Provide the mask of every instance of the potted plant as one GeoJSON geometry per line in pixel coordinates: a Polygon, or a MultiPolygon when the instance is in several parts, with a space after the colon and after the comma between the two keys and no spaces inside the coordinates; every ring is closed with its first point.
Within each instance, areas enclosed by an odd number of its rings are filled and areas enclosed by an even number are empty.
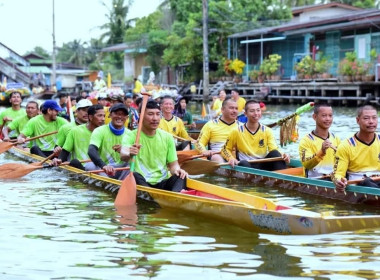
{"type": "Polygon", "coordinates": [[[357,66],[358,62],[357,61],[357,57],[355,52],[346,52],[345,54],[345,58],[341,61],[339,62],[338,73],[342,75],[342,80],[345,82],[350,82],[353,80],[353,76],[356,74],[357,70],[357,66]]]}
{"type": "Polygon", "coordinates": [[[269,58],[265,58],[260,66],[260,70],[266,75],[267,79],[274,80],[280,80],[280,76],[279,74],[275,75],[278,71],[281,64],[279,62],[282,58],[280,55],[276,54],[272,54],[267,57],[269,58]]]}
{"type": "Polygon", "coordinates": [[[234,76],[234,81],[237,82],[241,81],[241,75],[245,66],[245,63],[237,58],[233,60],[227,59],[225,59],[224,64],[224,70],[226,74],[230,76],[234,76]]]}
{"type": "Polygon", "coordinates": [[[375,77],[374,72],[373,74],[374,68],[374,66],[378,55],[376,51],[376,49],[371,49],[370,54],[370,61],[367,63],[363,63],[364,73],[362,75],[362,80],[365,81],[374,81],[375,77]]]}
{"type": "Polygon", "coordinates": [[[300,79],[304,78],[307,79],[311,79],[313,75],[315,72],[315,61],[308,55],[306,56],[304,56],[300,62],[296,64],[295,69],[297,73],[297,78],[300,79]]]}
{"type": "Polygon", "coordinates": [[[316,74],[318,78],[327,79],[331,77],[332,76],[328,73],[328,69],[332,66],[332,64],[325,56],[321,56],[320,59],[316,60],[315,63],[315,68],[314,66],[315,74],[316,74]]]}

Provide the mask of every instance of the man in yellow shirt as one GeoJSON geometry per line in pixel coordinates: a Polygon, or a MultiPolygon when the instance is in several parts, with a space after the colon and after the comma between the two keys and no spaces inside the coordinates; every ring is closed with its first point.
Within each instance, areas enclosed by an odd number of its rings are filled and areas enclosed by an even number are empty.
{"type": "Polygon", "coordinates": [[[304,172],[305,177],[311,178],[315,178],[331,174],[333,170],[333,166],[335,161],[335,151],[340,142],[339,137],[329,131],[333,120],[333,111],[331,106],[327,104],[314,104],[314,112],[312,116],[316,123],[316,128],[302,138],[299,145],[299,153],[304,172]]]}
{"type": "Polygon", "coordinates": [[[232,99],[226,99],[222,104],[221,110],[222,116],[214,120],[208,121],[203,127],[201,131],[197,141],[195,145],[196,149],[204,155],[214,161],[220,162],[224,162],[223,157],[219,154],[215,153],[219,152],[225,143],[230,132],[238,128],[237,113],[237,106],[236,102],[232,99]]]}
{"type": "Polygon", "coordinates": [[[380,136],[376,132],[378,121],[377,109],[371,105],[366,105],[359,108],[358,107],[356,121],[359,126],[359,132],[356,133],[351,137],[342,142],[337,148],[336,157],[332,179],[338,191],[344,191],[347,185],[349,180],[363,179],[363,181],[359,183],[359,185],[379,188],[379,182],[374,181],[369,177],[371,176],[380,174],[380,136]]]}
{"type": "Polygon", "coordinates": [[[247,123],[239,125],[236,130],[232,130],[228,137],[226,142],[221,151],[223,158],[233,167],[236,165],[266,170],[270,171],[284,169],[286,168],[286,163],[290,163],[290,157],[286,154],[281,154],[275,140],[272,130],[266,126],[259,123],[262,115],[259,101],[251,100],[246,103],[245,109],[245,113],[247,117],[247,123]],[[249,161],[251,160],[267,158],[272,158],[274,157],[282,157],[283,160],[271,162],[257,163],[250,163],[249,161]],[[233,155],[233,150],[236,150],[236,159],[233,155]]]}
{"type": "Polygon", "coordinates": [[[190,141],[196,141],[190,137],[187,132],[184,125],[182,120],[180,118],[173,115],[174,107],[174,100],[169,96],[165,96],[161,98],[161,106],[162,116],[160,121],[159,128],[173,135],[176,139],[180,138],[185,139],[180,145],[177,145],[177,150],[183,150],[189,148],[190,141]]]}
{"type": "Polygon", "coordinates": [[[236,101],[238,108],[238,115],[244,113],[245,103],[246,105],[246,100],[242,97],[240,97],[240,93],[238,89],[233,89],[231,92],[231,98],[236,101]]]}
{"type": "Polygon", "coordinates": [[[214,96],[210,108],[215,112],[214,115],[216,117],[220,116],[222,114],[221,110],[223,101],[226,99],[226,94],[225,90],[221,90],[219,93],[218,97],[214,96]]]}
{"type": "Polygon", "coordinates": [[[142,78],[140,74],[138,77],[139,78],[134,78],[134,89],[132,90],[134,94],[140,94],[143,87],[142,82],[141,83],[142,78]]]}

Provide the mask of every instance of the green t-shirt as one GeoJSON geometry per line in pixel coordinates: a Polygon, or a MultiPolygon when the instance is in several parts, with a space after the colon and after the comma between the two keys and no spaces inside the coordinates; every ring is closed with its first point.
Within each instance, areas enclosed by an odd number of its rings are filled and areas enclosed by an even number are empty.
{"type": "Polygon", "coordinates": [[[129,129],[125,129],[123,134],[118,136],[111,132],[109,125],[104,125],[97,128],[92,133],[90,141],[90,145],[95,145],[98,149],[99,154],[101,159],[107,164],[121,164],[122,162],[120,158],[120,154],[111,148],[115,145],[121,145],[123,136],[130,133],[129,129]]]}
{"type": "MultiPolygon", "coordinates": [[[[43,115],[38,115],[30,120],[25,126],[21,133],[28,137],[32,137],[37,136],[51,132],[60,130],[58,129],[68,122],[63,118],[59,117],[54,121],[48,122],[44,119],[43,115]]],[[[38,147],[43,151],[52,151],[56,145],[57,139],[57,134],[53,134],[48,136],[40,138],[35,140],[38,147]]]]}
{"type": "MultiPolygon", "coordinates": [[[[11,129],[11,133],[9,133],[9,135],[11,138],[13,134],[16,133],[15,135],[19,135],[25,126],[26,124],[30,119],[27,115],[22,116],[18,117],[12,121],[8,124],[9,129],[11,129]]],[[[35,141],[31,141],[25,146],[31,148],[35,143],[35,141]]]]}
{"type": "MultiPolygon", "coordinates": [[[[13,110],[13,108],[11,107],[5,110],[0,113],[0,126],[4,125],[3,124],[3,118],[6,117],[12,118],[12,121],[19,117],[24,116],[26,116],[26,112],[25,109],[22,108],[18,110],[13,110]]],[[[12,138],[16,137],[20,134],[16,131],[12,131],[9,133],[9,137],[12,138]]]]}
{"type": "MultiPolygon", "coordinates": [[[[156,184],[169,177],[170,173],[167,168],[167,164],[176,161],[177,157],[174,139],[173,139],[172,135],[158,128],[154,136],[148,136],[142,132],[141,132],[139,144],[141,144],[141,148],[136,158],[136,171],[144,177],[149,184],[156,184]]],[[[122,146],[130,147],[135,143],[137,130],[135,130],[123,138],[122,146]]]]}
{"type": "Polygon", "coordinates": [[[91,135],[91,131],[87,130],[86,124],[83,124],[72,128],[69,132],[66,138],[66,140],[62,148],[67,151],[71,153],[71,158],[74,158],[80,160],[84,160],[89,158],[88,153],[88,149],[90,141],[91,135]]]}
{"type": "Polygon", "coordinates": [[[76,124],[74,123],[67,123],[61,127],[60,128],[57,135],[57,142],[56,144],[62,148],[65,143],[66,138],[72,128],[76,127],[76,124]]]}

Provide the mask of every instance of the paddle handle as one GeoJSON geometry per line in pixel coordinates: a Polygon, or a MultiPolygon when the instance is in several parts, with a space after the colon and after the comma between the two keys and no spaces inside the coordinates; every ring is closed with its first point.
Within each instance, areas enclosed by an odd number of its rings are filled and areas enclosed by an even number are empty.
{"type": "MultiPolygon", "coordinates": [[[[94,170],[84,172],[86,173],[96,173],[94,174],[99,173],[106,172],[102,169],[98,170],[94,170]]],[[[117,168],[114,168],[115,171],[129,170],[132,168],[128,167],[121,167],[117,168]]]]}
{"type": "Polygon", "coordinates": [[[36,139],[48,136],[54,134],[58,133],[58,131],[54,131],[52,132],[51,132],[37,136],[36,136],[29,138],[25,139],[25,142],[31,141],[36,139]]]}
{"type": "Polygon", "coordinates": [[[43,160],[39,162],[39,165],[43,165],[42,164],[56,156],[54,152],[52,154],[47,157],[43,160]]]}
{"type": "Polygon", "coordinates": [[[298,108],[297,108],[296,112],[292,114],[287,116],[288,117],[283,118],[276,122],[268,125],[267,126],[271,128],[277,126],[275,125],[280,125],[286,121],[292,118],[297,115],[301,115],[300,114],[309,110],[314,107],[314,102],[310,102],[306,104],[298,108]]]}
{"type": "MultiPolygon", "coordinates": [[[[362,179],[358,179],[352,180],[347,181],[347,185],[352,185],[357,184],[363,181],[364,179],[363,177],[362,179]]],[[[371,177],[368,177],[374,181],[378,181],[380,180],[380,176],[375,176],[371,177]]]]}
{"type": "MultiPolygon", "coordinates": [[[[281,157],[274,157],[272,158],[266,158],[260,159],[248,160],[249,163],[256,163],[271,162],[285,160],[281,157]]],[[[220,166],[225,166],[230,164],[226,162],[227,163],[222,163],[218,165],[220,166]]]]}

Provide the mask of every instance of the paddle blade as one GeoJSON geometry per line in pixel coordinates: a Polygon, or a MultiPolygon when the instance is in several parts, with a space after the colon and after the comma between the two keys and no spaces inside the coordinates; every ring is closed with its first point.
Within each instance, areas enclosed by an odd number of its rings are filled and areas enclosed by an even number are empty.
{"type": "Polygon", "coordinates": [[[194,159],[193,158],[193,156],[195,156],[199,154],[198,151],[194,150],[187,150],[185,151],[177,151],[177,153],[178,163],[180,164],[188,160],[194,159]]]}
{"type": "Polygon", "coordinates": [[[0,166],[0,179],[13,179],[20,178],[24,176],[37,169],[39,169],[43,168],[42,166],[30,165],[14,163],[8,163],[10,164],[5,164],[0,166]]]}
{"type": "Polygon", "coordinates": [[[181,168],[185,170],[189,175],[195,175],[211,173],[213,172],[220,167],[220,164],[216,162],[212,161],[200,160],[195,160],[193,161],[187,161],[182,164],[181,163],[181,168]]]}
{"type": "Polygon", "coordinates": [[[130,206],[135,204],[136,202],[136,182],[132,172],[131,171],[128,175],[122,182],[115,200],[114,204],[116,208],[130,206]]]}
{"type": "Polygon", "coordinates": [[[15,145],[15,143],[7,142],[1,142],[0,145],[0,154],[5,152],[7,151],[15,145]]]}

